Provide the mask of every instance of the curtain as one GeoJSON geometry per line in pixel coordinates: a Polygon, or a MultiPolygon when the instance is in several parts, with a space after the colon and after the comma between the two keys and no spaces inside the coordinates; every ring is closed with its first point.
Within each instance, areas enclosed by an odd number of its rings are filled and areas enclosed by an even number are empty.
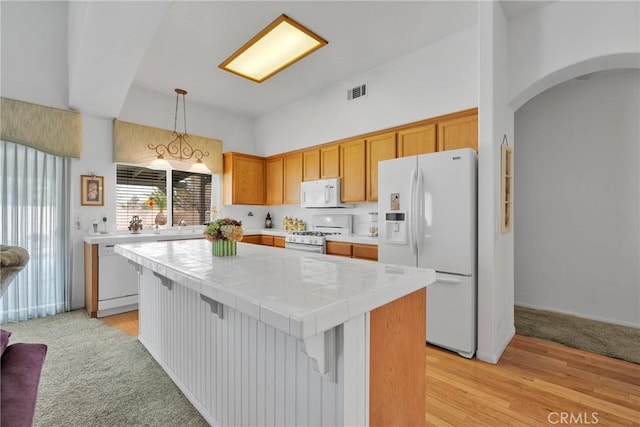
{"type": "Polygon", "coordinates": [[[0,240],[1,244],[24,247],[29,253],[30,259],[27,265],[16,277],[0,301],[0,322],[24,320],[56,314],[70,309],[70,282],[69,177],[70,159],[47,154],[32,148],[0,140],[0,240]]]}

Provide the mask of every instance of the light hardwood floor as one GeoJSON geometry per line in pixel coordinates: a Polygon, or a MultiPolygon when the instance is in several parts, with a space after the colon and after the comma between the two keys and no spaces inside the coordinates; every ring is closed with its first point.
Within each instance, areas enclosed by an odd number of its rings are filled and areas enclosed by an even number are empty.
{"type": "MultiPolygon", "coordinates": [[[[525,426],[558,425],[640,426],[640,365],[534,338],[515,335],[497,365],[488,364],[475,359],[467,360],[453,353],[427,345],[426,375],[426,425],[431,426],[525,426]]],[[[102,318],[104,322],[133,335],[138,333],[138,311],[102,318]]]]}

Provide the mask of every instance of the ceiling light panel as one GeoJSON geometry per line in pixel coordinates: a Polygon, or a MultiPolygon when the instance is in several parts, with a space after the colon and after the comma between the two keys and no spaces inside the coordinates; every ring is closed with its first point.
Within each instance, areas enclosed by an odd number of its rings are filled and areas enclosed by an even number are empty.
{"type": "Polygon", "coordinates": [[[283,14],[218,66],[223,69],[259,83],[264,81],[278,72],[294,63],[327,44],[328,42],[300,24],[285,15],[283,14]]]}

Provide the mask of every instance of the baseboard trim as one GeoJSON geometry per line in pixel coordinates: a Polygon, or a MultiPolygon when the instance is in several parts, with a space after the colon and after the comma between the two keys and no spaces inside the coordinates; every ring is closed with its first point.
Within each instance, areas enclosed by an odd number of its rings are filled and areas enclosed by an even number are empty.
{"type": "Polygon", "coordinates": [[[494,353],[489,353],[478,351],[476,353],[476,358],[484,362],[493,364],[497,364],[500,358],[508,345],[515,335],[515,327],[516,326],[512,325],[508,334],[504,338],[500,345],[494,353]]]}
{"type": "Polygon", "coordinates": [[[640,328],[640,323],[636,324],[631,322],[627,322],[614,319],[609,319],[597,316],[593,316],[581,313],[577,313],[569,311],[560,310],[552,308],[530,304],[515,302],[514,305],[515,306],[538,310],[542,310],[559,314],[569,315],[585,319],[591,320],[623,326],[635,328],[640,328]]]}

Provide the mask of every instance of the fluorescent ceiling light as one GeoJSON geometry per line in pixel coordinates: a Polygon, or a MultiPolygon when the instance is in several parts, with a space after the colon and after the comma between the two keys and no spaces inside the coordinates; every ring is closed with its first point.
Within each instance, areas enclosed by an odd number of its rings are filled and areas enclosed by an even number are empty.
{"type": "Polygon", "coordinates": [[[239,49],[222,63],[218,67],[254,81],[260,83],[318,49],[327,44],[328,42],[300,24],[283,14],[239,49]]]}

